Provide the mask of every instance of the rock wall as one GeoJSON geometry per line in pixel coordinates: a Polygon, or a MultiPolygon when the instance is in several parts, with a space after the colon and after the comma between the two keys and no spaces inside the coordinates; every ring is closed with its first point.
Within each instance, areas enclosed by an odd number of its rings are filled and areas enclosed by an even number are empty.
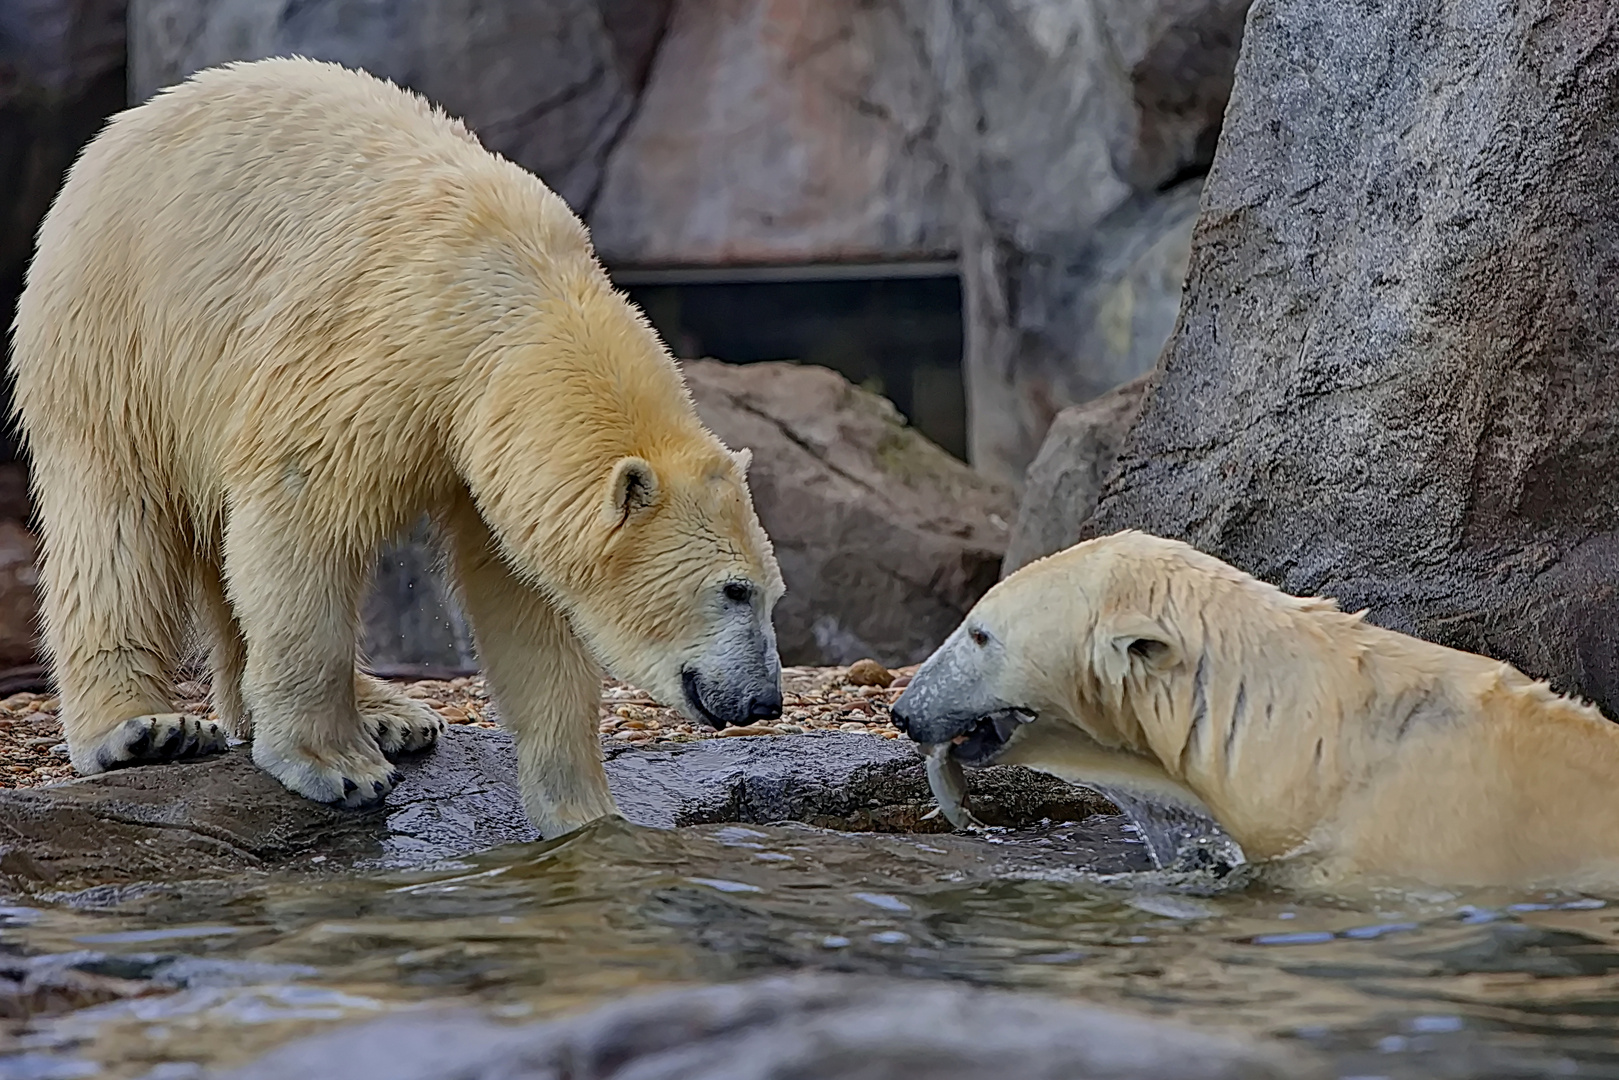
{"type": "Polygon", "coordinates": [[[1146,374],[1084,404],[1069,407],[1058,414],[1026,476],[1026,482],[1002,567],[1002,577],[1037,559],[1064,549],[1079,541],[1083,525],[1093,513],[1129,431],[1138,416],[1152,376],[1146,374]]]}
{"type": "Polygon", "coordinates": [[[469,122],[487,146],[540,175],[580,213],[587,215],[602,185],[606,158],[631,118],[674,0],[549,0],[542,4],[509,0],[405,0],[384,4],[355,0],[130,0],[129,94],[135,102],[201,68],[228,61],[294,53],[362,68],[417,90],[469,122]]]}
{"type": "Polygon", "coordinates": [[[932,88],[891,5],[860,0],[562,0],[538,4],[506,0],[406,0],[386,5],[353,0],[131,0],[131,98],[136,101],[200,68],[230,60],[296,53],[362,67],[411,87],[465,119],[487,145],[541,176],[591,224],[599,252],[615,265],[945,258],[955,247],[942,164],[931,144],[932,88]]]}
{"type": "Polygon", "coordinates": [[[1187,299],[1160,372],[1087,533],[1134,527],[1185,539],[1293,592],[1330,594],[1382,625],[1506,660],[1619,714],[1619,304],[1619,8],[1538,0],[1512,5],[1395,0],[1371,6],[1256,0],[1194,242],[1187,299]]]}
{"type": "Polygon", "coordinates": [[[488,145],[541,175],[586,218],[605,259],[617,266],[932,260],[960,254],[966,297],[970,460],[1015,487],[1055,414],[1151,367],[1174,324],[1203,173],[1213,153],[1248,0],[574,0],[536,5],[499,0],[131,0],[131,92],[135,100],[203,65],[290,51],[360,65],[420,90],[467,120],[488,145]]]}
{"type": "Polygon", "coordinates": [[[598,251],[611,264],[709,264],[933,259],[951,256],[956,244],[943,162],[932,142],[933,90],[892,5],[861,0],[682,0],[676,3],[638,110],[608,160],[606,182],[589,218],[598,251]]]}
{"type": "Polygon", "coordinates": [[[940,92],[940,143],[953,179],[966,305],[970,461],[993,476],[1017,485],[1060,409],[1094,397],[1150,368],[1174,325],[1203,172],[1212,157],[1250,0],[912,0],[911,24],[940,92]]]}

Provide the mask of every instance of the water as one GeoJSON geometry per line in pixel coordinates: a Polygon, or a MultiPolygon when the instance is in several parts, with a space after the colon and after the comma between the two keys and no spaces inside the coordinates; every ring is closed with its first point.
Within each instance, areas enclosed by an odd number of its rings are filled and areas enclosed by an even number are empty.
{"type": "Polygon", "coordinates": [[[281,1041],[330,1024],[430,1002],[479,1005],[515,1019],[581,1009],[638,991],[804,967],[866,972],[1021,988],[1304,1043],[1330,1057],[1340,1077],[1619,1077],[1619,909],[1597,898],[1568,895],[1393,895],[1311,903],[1235,879],[1193,890],[1165,888],[1163,875],[1120,872],[1152,865],[1116,818],[1080,824],[978,837],[832,833],[803,826],[707,826],[664,832],[607,821],[563,841],[506,848],[433,871],[352,877],[254,878],[0,909],[0,943],[16,978],[30,964],[42,985],[50,967],[63,989],[10,1003],[0,1077],[98,1076],[178,1080],[248,1060],[281,1041]],[[1106,877],[1072,869],[1080,850],[1106,877]]]}

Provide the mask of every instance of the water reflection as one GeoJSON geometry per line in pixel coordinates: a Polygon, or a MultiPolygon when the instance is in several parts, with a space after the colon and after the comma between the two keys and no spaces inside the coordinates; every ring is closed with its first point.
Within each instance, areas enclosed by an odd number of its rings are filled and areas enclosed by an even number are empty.
{"type": "Polygon", "coordinates": [[[1146,874],[1102,877],[1073,870],[1076,848],[1110,876],[1151,865],[1116,821],[1093,821],[1033,834],[964,837],[836,834],[801,826],[717,826],[658,832],[611,821],[559,842],[504,849],[435,871],[356,878],[271,879],[190,884],[119,898],[97,909],[14,905],[0,910],[0,935],[14,979],[118,980],[106,995],[143,985],[141,995],[59,1002],[50,1015],[13,1019],[5,1075],[66,1076],[92,1062],[114,1077],[185,1076],[184,1064],[230,1065],[322,1024],[430,1001],[474,1002],[512,1016],[545,1015],[600,1003],[633,991],[797,967],[860,971],[1028,989],[1304,1041],[1334,1056],[1342,1076],[1432,1077],[1619,1076],[1619,915],[1597,897],[1490,894],[1373,897],[1352,903],[1313,902],[1256,887],[1173,891],[1146,874]]]}

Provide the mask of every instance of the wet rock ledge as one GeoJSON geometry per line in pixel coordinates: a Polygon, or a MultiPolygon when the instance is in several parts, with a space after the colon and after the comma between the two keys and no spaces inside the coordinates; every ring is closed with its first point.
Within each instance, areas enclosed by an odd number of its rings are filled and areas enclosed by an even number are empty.
{"type": "MultiPolygon", "coordinates": [[[[193,878],[247,870],[409,867],[537,837],[519,805],[511,738],[501,730],[451,726],[436,751],[401,762],[405,778],[378,808],[343,811],[296,797],[254,766],[245,748],[198,762],[134,768],[37,788],[0,792],[0,890],[21,893],[63,892],[99,885],[193,878]]],[[[938,820],[920,821],[932,806],[921,761],[910,744],[855,732],[811,731],[788,737],[714,738],[667,746],[605,745],[610,783],[624,815],[638,825],[663,827],[723,822],[765,823],[786,820],[855,831],[930,831],[945,828],[938,820]]],[[[1088,792],[1020,768],[1005,767],[973,776],[975,811],[989,824],[1075,821],[1112,808],[1088,792]]]]}

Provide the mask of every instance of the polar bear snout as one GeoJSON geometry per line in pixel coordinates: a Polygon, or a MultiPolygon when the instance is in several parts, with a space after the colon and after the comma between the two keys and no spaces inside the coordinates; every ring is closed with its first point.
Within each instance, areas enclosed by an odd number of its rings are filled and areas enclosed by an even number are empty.
{"type": "Polygon", "coordinates": [[[919,668],[909,685],[891,707],[890,716],[897,727],[923,746],[955,742],[955,756],[967,762],[969,744],[991,757],[1001,749],[1022,722],[1034,715],[1001,698],[995,689],[1006,658],[1001,638],[975,619],[963,623],[919,668]]]}
{"type": "Polygon", "coordinates": [[[687,716],[720,730],[728,725],[743,726],[779,718],[782,711],[781,669],[774,631],[764,608],[736,604],[726,613],[721,628],[698,658],[680,667],[680,683],[687,716]]]}
{"type": "Polygon", "coordinates": [[[701,720],[717,730],[729,725],[741,726],[777,719],[781,716],[783,700],[779,680],[779,668],[775,678],[731,678],[720,681],[706,679],[696,668],[688,667],[681,672],[682,689],[689,709],[701,720]]]}

